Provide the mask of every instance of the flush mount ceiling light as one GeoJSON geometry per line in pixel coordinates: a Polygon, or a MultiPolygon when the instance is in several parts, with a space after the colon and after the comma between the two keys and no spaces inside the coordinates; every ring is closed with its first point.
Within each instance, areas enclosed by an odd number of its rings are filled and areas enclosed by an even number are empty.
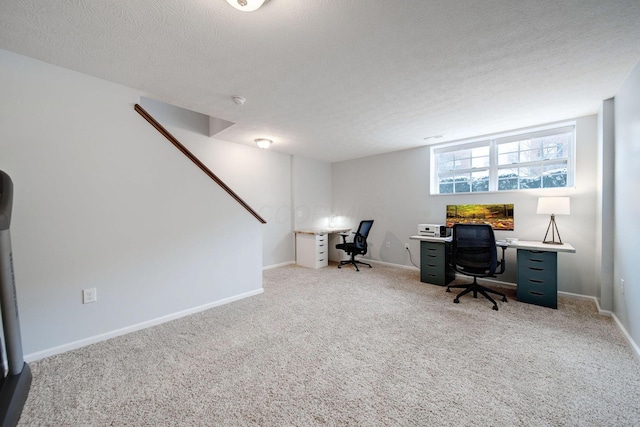
{"type": "Polygon", "coordinates": [[[226,0],[230,5],[239,10],[249,12],[254,11],[261,7],[265,2],[265,0],[226,0]]]}
{"type": "Polygon", "coordinates": [[[255,139],[255,141],[258,147],[264,149],[268,148],[271,145],[272,141],[273,140],[267,139],[262,138],[260,139],[255,139]]]}

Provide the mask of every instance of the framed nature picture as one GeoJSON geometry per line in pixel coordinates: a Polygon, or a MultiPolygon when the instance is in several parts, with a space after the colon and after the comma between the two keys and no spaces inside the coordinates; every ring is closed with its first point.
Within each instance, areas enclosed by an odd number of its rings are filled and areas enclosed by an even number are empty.
{"type": "Polygon", "coordinates": [[[483,223],[490,224],[494,230],[503,230],[514,231],[514,204],[473,204],[471,205],[447,205],[446,222],[447,227],[451,227],[456,223],[483,223]]]}

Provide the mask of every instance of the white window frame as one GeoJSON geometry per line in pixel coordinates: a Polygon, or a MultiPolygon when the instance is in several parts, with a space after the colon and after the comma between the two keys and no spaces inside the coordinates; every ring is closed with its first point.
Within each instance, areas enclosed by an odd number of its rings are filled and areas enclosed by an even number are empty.
{"type": "MultiPolygon", "coordinates": [[[[554,189],[563,189],[575,187],[575,153],[576,125],[573,121],[563,123],[523,130],[507,132],[483,137],[445,143],[431,146],[430,153],[430,190],[432,195],[449,195],[482,194],[494,192],[500,192],[554,189]],[[565,187],[548,187],[522,188],[503,190],[498,190],[499,169],[506,169],[510,166],[498,165],[498,145],[505,143],[525,140],[531,138],[571,132],[572,136],[566,158],[567,172],[567,182],[565,187]],[[468,168],[443,171],[438,170],[437,156],[440,154],[457,152],[482,146],[489,146],[490,157],[490,164],[488,168],[468,168]],[[452,176],[488,170],[489,180],[488,191],[474,191],[470,186],[470,191],[460,192],[455,192],[455,185],[452,193],[440,193],[440,177],[448,175],[452,176]]],[[[519,162],[511,164],[513,168],[536,166],[542,167],[546,164],[557,163],[559,159],[543,159],[532,162],[519,162]]],[[[522,178],[518,174],[518,179],[522,178]]]]}

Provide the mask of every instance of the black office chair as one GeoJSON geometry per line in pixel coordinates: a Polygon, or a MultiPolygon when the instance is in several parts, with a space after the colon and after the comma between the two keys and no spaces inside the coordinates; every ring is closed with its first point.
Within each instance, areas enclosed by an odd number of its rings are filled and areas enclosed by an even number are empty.
{"type": "Polygon", "coordinates": [[[495,294],[502,297],[503,303],[508,301],[504,294],[478,284],[477,277],[495,277],[495,274],[502,274],[505,269],[505,247],[502,247],[502,259],[498,262],[496,244],[493,229],[489,224],[454,224],[451,260],[451,265],[457,272],[474,278],[472,284],[456,285],[448,286],[446,292],[450,292],[450,288],[466,288],[454,298],[454,303],[459,303],[459,298],[468,293],[472,292],[475,299],[479,293],[493,303],[493,310],[498,310],[497,302],[487,293],[495,294]],[[501,271],[496,271],[499,266],[501,271]]]}
{"type": "Polygon", "coordinates": [[[346,238],[349,234],[341,234],[343,239],[343,243],[336,245],[336,248],[343,250],[350,256],[349,260],[340,261],[338,268],[340,268],[344,265],[348,264],[352,264],[358,272],[359,271],[358,264],[365,265],[371,268],[371,265],[354,259],[356,255],[364,255],[367,253],[368,247],[366,239],[374,221],[372,220],[362,220],[355,234],[352,242],[347,242],[346,238]]]}

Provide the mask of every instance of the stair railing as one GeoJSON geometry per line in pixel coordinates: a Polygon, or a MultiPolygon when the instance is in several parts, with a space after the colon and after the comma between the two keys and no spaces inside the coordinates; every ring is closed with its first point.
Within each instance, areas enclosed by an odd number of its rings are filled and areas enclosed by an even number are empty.
{"type": "Polygon", "coordinates": [[[222,188],[260,222],[264,224],[267,222],[245,202],[218,177],[191,152],[170,133],[145,110],[139,104],[135,104],[135,110],[167,139],[180,151],[222,188]]]}

